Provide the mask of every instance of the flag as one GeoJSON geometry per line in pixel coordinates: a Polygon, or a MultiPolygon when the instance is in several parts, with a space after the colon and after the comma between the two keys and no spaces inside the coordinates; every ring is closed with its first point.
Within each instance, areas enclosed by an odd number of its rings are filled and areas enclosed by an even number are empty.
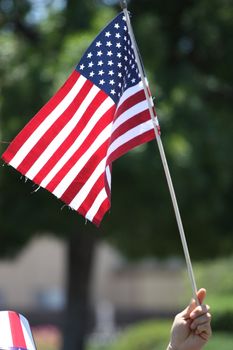
{"type": "Polygon", "coordinates": [[[0,311],[0,349],[9,350],[36,350],[33,338],[29,324],[26,318],[20,314],[14,311],[0,311]]]}
{"type": "Polygon", "coordinates": [[[110,207],[112,162],[133,148],[154,138],[155,133],[135,56],[124,13],[120,12],[99,34],[89,47],[74,70],[65,83],[40,111],[29,122],[15,138],[2,156],[4,161],[12,166],[35,183],[51,192],[73,209],[98,226],[106,212],[110,207]]]}

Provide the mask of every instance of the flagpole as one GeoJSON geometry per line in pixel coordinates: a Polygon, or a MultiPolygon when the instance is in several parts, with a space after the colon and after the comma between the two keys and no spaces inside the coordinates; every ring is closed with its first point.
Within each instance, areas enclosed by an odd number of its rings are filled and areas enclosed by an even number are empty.
{"type": "Polygon", "coordinates": [[[172,181],[163,146],[157,127],[152,103],[148,92],[147,85],[141,61],[139,55],[136,42],[130,20],[129,15],[127,8],[127,1],[125,0],[120,1],[122,9],[124,13],[129,33],[132,43],[135,56],[140,74],[142,80],[143,86],[147,101],[151,118],[153,123],[157,142],[160,154],[166,177],[171,197],[179,231],[184,253],[185,258],[189,277],[192,289],[193,297],[197,305],[200,305],[199,301],[197,297],[197,288],[193,270],[191,261],[188,247],[185,235],[180,213],[172,181]]]}

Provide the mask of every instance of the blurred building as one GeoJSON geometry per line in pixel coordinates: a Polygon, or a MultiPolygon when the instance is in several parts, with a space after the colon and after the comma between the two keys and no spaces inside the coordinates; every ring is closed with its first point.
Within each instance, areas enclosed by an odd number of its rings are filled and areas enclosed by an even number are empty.
{"type": "MultiPolygon", "coordinates": [[[[109,320],[115,312],[127,314],[138,313],[144,314],[157,313],[168,313],[178,309],[184,295],[184,288],[183,267],[178,260],[171,260],[164,263],[153,260],[149,260],[136,264],[128,264],[117,251],[105,243],[100,243],[96,249],[91,290],[91,298],[93,307],[101,324],[102,314],[108,315],[109,320]]],[[[9,308],[27,312],[44,311],[57,312],[63,310],[65,305],[65,281],[66,259],[66,245],[63,241],[51,236],[44,236],[34,238],[14,260],[0,260],[0,309],[9,308]]]]}
{"type": "Polygon", "coordinates": [[[64,294],[66,247],[62,241],[50,236],[42,236],[32,240],[14,259],[6,260],[0,260],[0,307],[15,308],[22,310],[48,309],[59,309],[63,307],[65,302],[64,294]]]}

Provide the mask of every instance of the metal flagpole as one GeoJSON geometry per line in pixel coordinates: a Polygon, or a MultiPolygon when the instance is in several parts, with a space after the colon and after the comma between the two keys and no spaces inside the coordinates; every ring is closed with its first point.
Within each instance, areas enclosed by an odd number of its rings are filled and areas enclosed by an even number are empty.
{"type": "Polygon", "coordinates": [[[157,127],[152,102],[148,92],[147,85],[141,61],[139,55],[136,42],[130,20],[129,14],[127,8],[127,1],[125,0],[120,1],[125,17],[129,33],[132,43],[137,63],[142,81],[149,109],[150,114],[154,127],[157,142],[160,154],[166,177],[176,218],[181,240],[184,252],[188,273],[191,284],[193,295],[197,305],[200,305],[199,301],[197,297],[197,288],[191,261],[187,243],[182,222],[174,189],[170,173],[165,154],[162,142],[157,127]]]}

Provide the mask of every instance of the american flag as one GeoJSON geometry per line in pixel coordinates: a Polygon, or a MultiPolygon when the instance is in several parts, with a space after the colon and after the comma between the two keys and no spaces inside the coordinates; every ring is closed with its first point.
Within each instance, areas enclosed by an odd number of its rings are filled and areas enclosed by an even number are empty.
{"type": "Polygon", "coordinates": [[[155,133],[135,56],[124,13],[120,12],[101,32],[91,44],[66,82],[41,110],[34,117],[15,138],[3,155],[4,160],[32,181],[51,192],[73,209],[98,226],[110,205],[112,162],[133,148],[154,138],[155,133]]]}
{"type": "Polygon", "coordinates": [[[0,349],[9,350],[36,350],[33,338],[29,324],[26,318],[20,314],[14,311],[0,311],[0,349]]]}

